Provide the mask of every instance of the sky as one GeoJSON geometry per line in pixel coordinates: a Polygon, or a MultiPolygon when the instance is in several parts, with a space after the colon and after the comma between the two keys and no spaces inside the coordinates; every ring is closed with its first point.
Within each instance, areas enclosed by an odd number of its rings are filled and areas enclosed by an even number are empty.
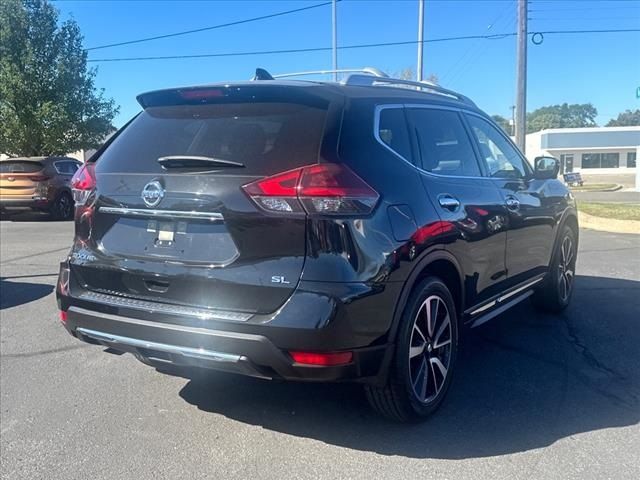
{"type": "MultiPolygon", "coordinates": [[[[636,90],[640,85],[640,32],[568,35],[564,34],[546,34],[541,45],[528,44],[528,111],[550,104],[569,103],[592,103],[598,110],[597,124],[603,124],[623,110],[640,108],[636,90]]],[[[74,18],[81,28],[86,48],[226,23],[321,3],[325,1],[237,0],[166,1],[60,0],[54,2],[62,20],[74,18]]],[[[138,93],[160,88],[249,79],[259,66],[273,73],[331,69],[332,51],[163,60],[89,63],[98,68],[96,84],[121,107],[114,124],[119,127],[140,110],[135,98],[138,93]]],[[[245,52],[331,46],[331,7],[327,5],[301,12],[239,25],[154,41],[89,51],[88,60],[130,57],[245,52]]],[[[424,74],[437,74],[440,84],[469,96],[487,113],[510,117],[515,98],[516,38],[512,36],[500,39],[477,39],[426,43],[424,49],[424,74]]],[[[339,46],[416,40],[418,26],[418,0],[343,0],[337,4],[339,46]]],[[[640,0],[529,0],[529,32],[563,30],[640,29],[640,0]]],[[[511,33],[516,31],[517,4],[516,0],[425,0],[425,40],[459,36],[511,33]]],[[[374,66],[391,73],[416,66],[417,46],[413,44],[345,50],[338,51],[338,68],[374,66]]]]}

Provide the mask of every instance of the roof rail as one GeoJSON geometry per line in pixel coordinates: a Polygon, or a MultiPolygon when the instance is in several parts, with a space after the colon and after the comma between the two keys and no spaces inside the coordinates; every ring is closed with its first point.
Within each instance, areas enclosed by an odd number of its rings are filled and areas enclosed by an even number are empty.
{"type": "Polygon", "coordinates": [[[378,77],[371,75],[354,74],[349,76],[344,83],[345,85],[368,86],[374,86],[378,85],[391,86],[397,85],[402,86],[416,87],[416,89],[453,98],[475,107],[475,103],[467,97],[457,92],[445,88],[431,82],[424,81],[420,82],[416,81],[392,78],[387,76],[383,77],[378,77]]]}
{"type": "Polygon", "coordinates": [[[305,71],[271,75],[265,69],[257,69],[256,74],[253,78],[253,80],[268,80],[278,78],[325,74],[340,73],[356,73],[367,74],[379,78],[385,78],[389,76],[386,73],[374,67],[362,67],[364,68],[350,69],[325,70],[305,71]]]}

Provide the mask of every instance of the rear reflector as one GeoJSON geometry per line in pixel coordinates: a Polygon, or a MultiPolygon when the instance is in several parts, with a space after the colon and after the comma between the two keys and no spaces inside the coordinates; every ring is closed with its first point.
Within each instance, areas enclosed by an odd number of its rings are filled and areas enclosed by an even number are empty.
{"type": "Polygon", "coordinates": [[[67,320],[67,313],[68,312],[60,310],[62,311],[59,311],[59,317],[61,322],[65,324],[66,324],[67,320]]]}
{"type": "Polygon", "coordinates": [[[293,351],[289,352],[295,363],[308,365],[327,366],[347,365],[353,360],[353,352],[332,352],[326,353],[293,351]]]}
{"type": "Polygon", "coordinates": [[[305,211],[309,214],[326,215],[361,215],[371,213],[380,196],[369,185],[345,165],[328,163],[302,167],[259,180],[243,186],[244,191],[262,208],[268,211],[283,213],[300,213],[305,211]]]}

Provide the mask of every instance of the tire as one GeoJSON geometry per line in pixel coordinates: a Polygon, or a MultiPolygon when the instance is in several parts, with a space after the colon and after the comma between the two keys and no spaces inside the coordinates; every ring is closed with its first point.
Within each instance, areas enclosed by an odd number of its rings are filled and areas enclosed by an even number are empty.
{"type": "Polygon", "coordinates": [[[397,336],[394,357],[388,373],[387,384],[381,387],[366,385],[365,389],[368,400],[375,411],[392,420],[404,422],[412,422],[423,421],[440,406],[448,390],[455,366],[458,343],[458,331],[457,316],[452,295],[446,285],[438,278],[428,277],[417,285],[411,295],[403,313],[397,336]],[[426,305],[429,304],[433,322],[430,327],[426,322],[430,315],[426,305]]]}
{"type": "Polygon", "coordinates": [[[534,294],[531,298],[533,306],[542,312],[558,313],[562,311],[569,305],[573,291],[573,287],[575,276],[575,267],[577,255],[577,244],[575,232],[566,224],[562,229],[558,242],[555,247],[551,262],[549,266],[549,270],[543,284],[534,294]]]}
{"type": "Polygon", "coordinates": [[[67,220],[71,220],[74,215],[74,202],[72,196],[67,192],[62,192],[56,199],[50,208],[49,212],[53,220],[62,221],[67,220]]]}

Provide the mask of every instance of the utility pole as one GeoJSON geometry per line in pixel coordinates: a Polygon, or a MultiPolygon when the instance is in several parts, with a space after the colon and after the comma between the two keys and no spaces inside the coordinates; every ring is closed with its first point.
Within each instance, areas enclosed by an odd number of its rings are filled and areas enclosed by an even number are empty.
{"type": "Polygon", "coordinates": [[[424,30],[424,0],[418,0],[419,7],[418,16],[418,40],[417,67],[416,71],[417,81],[422,81],[423,77],[423,62],[424,30]]]}
{"type": "Polygon", "coordinates": [[[332,5],[332,60],[334,73],[333,74],[333,78],[336,83],[338,80],[338,73],[335,71],[338,69],[337,50],[337,0],[333,0],[332,5]]]}
{"type": "Polygon", "coordinates": [[[528,11],[527,4],[527,0],[518,0],[517,56],[516,116],[515,129],[515,137],[516,143],[524,155],[526,140],[526,88],[527,66],[527,17],[528,11]]]}

